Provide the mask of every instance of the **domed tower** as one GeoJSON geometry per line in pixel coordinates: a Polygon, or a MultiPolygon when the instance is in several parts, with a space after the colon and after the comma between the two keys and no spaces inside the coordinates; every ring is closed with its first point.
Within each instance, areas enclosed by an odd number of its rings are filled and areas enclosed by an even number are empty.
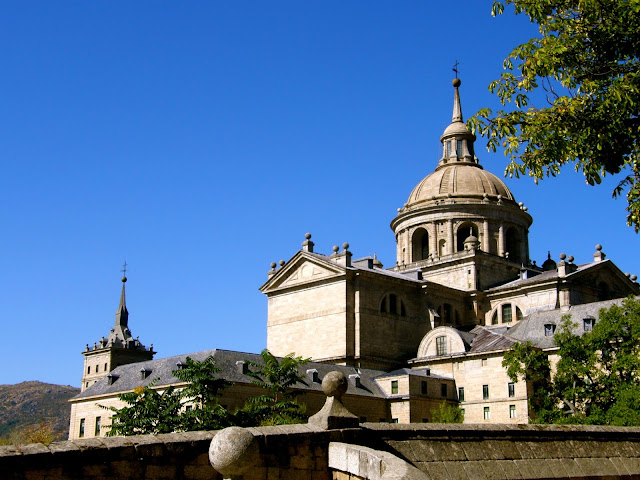
{"type": "Polygon", "coordinates": [[[453,80],[454,92],[453,121],[445,130],[440,139],[443,153],[434,172],[424,178],[412,191],[407,202],[391,223],[397,242],[396,271],[421,270],[424,278],[465,290],[481,290],[517,278],[521,265],[529,265],[528,232],[532,219],[522,204],[518,204],[507,187],[498,177],[483,169],[474,153],[475,135],[471,133],[463,121],[459,92],[460,79],[453,80]]]}

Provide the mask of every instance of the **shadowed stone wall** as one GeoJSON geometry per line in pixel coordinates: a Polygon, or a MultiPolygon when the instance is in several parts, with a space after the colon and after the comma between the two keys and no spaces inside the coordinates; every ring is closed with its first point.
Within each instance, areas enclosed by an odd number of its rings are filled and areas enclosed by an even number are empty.
{"type": "MultiPolygon", "coordinates": [[[[604,478],[640,478],[640,428],[552,426],[460,425],[416,424],[411,425],[371,423],[348,429],[327,430],[311,425],[297,425],[245,429],[256,438],[260,456],[245,473],[244,479],[275,480],[301,479],[322,480],[356,478],[381,479],[402,478],[409,479],[604,478]]],[[[40,444],[0,447],[0,478],[10,480],[101,480],[112,479],[187,480],[222,479],[209,462],[209,446],[217,432],[192,432],[152,436],[97,438],[52,443],[47,447],[40,444]]]]}

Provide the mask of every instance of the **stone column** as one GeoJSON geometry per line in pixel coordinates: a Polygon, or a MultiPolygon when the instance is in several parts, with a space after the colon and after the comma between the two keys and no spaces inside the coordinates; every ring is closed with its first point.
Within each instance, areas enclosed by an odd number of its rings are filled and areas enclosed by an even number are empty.
{"type": "Polygon", "coordinates": [[[446,249],[448,254],[452,254],[455,253],[454,241],[453,230],[453,223],[451,219],[447,220],[447,249],[446,249]]]}
{"type": "Polygon", "coordinates": [[[487,219],[485,219],[484,222],[483,229],[482,250],[485,252],[489,253],[490,251],[490,240],[489,227],[489,223],[487,219]]]}
{"type": "Polygon", "coordinates": [[[497,252],[499,256],[504,256],[505,251],[504,238],[504,226],[501,224],[499,228],[498,251],[499,252],[497,252]]]}

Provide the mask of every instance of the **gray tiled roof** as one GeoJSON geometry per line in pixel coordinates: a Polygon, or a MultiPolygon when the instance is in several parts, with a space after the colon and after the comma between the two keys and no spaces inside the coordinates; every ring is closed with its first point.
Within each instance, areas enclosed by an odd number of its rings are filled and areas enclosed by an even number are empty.
{"type": "Polygon", "coordinates": [[[527,316],[522,320],[517,323],[508,331],[506,335],[520,342],[530,341],[534,344],[542,348],[549,348],[554,346],[554,340],[553,336],[545,336],[545,324],[552,324],[558,326],[562,323],[563,316],[567,315],[571,315],[571,320],[578,325],[573,328],[573,333],[577,335],[582,335],[584,331],[582,319],[587,318],[592,318],[597,319],[601,309],[610,307],[615,304],[618,305],[622,304],[623,299],[616,299],[571,306],[566,312],[559,309],[535,312],[527,316]]]}
{"type": "Polygon", "coordinates": [[[473,330],[475,336],[471,345],[470,353],[478,353],[507,349],[517,342],[503,334],[499,330],[482,327],[478,327],[473,330]]]}
{"type": "Polygon", "coordinates": [[[390,377],[399,376],[405,375],[439,379],[446,380],[452,380],[452,377],[445,376],[433,374],[427,374],[425,366],[413,369],[409,368],[403,368],[399,369],[377,376],[376,379],[381,379],[390,377]]]}
{"type": "MultiPolygon", "coordinates": [[[[261,363],[261,358],[259,354],[214,349],[119,366],[110,373],[114,376],[119,376],[110,386],[107,377],[104,377],[76,396],[71,400],[79,400],[96,396],[115,395],[121,392],[129,391],[139,386],[146,386],[155,381],[155,386],[162,386],[183,383],[171,373],[176,369],[179,362],[185,363],[187,356],[198,361],[202,361],[210,355],[214,355],[216,366],[222,370],[218,373],[219,377],[235,383],[251,383],[253,378],[239,372],[236,365],[236,361],[250,361],[256,363],[261,363]],[[142,368],[152,371],[146,379],[141,379],[140,372],[142,368]]],[[[307,370],[316,369],[320,380],[329,372],[337,370],[343,372],[347,378],[354,374],[359,374],[361,387],[357,388],[350,380],[347,394],[378,397],[385,397],[383,393],[373,379],[386,372],[378,370],[362,369],[331,364],[309,362],[300,368],[300,373],[304,375],[307,370]]],[[[311,390],[322,391],[321,384],[312,382],[310,377],[306,377],[306,382],[296,384],[296,388],[304,390],[311,390]]]]}
{"type": "MultiPolygon", "coordinates": [[[[545,271],[537,275],[524,279],[518,279],[486,290],[486,292],[494,292],[503,289],[528,285],[548,280],[552,280],[558,277],[558,270],[551,270],[549,271],[545,271]]],[[[597,265],[601,265],[606,262],[610,262],[609,260],[605,260],[602,262],[594,262],[578,265],[576,271],[567,274],[566,277],[571,277],[597,265]]]]}

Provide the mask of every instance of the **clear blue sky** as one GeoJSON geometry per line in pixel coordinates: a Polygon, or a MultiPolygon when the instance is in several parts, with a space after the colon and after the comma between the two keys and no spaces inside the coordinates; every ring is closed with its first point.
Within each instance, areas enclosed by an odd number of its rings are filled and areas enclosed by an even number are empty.
{"type": "MultiPolygon", "coordinates": [[[[490,17],[491,1],[263,1],[169,2],[163,1],[17,2],[0,0],[0,174],[3,319],[0,328],[0,384],[37,380],[80,386],[83,347],[109,332],[119,297],[122,262],[129,263],[127,290],[131,329],[147,346],[152,342],[160,357],[217,347],[258,353],[266,344],[266,300],[257,289],[266,280],[270,262],[289,258],[298,250],[306,232],[312,232],[317,251],[330,254],[332,245],[349,242],[356,257],[376,254],[387,267],[394,263],[395,245],[389,223],[416,183],[435,168],[440,151],[439,136],[451,119],[453,62],[459,60],[464,118],[485,106],[497,107],[497,100],[487,92],[488,83],[499,76],[507,51],[536,33],[524,17],[490,17]]],[[[549,249],[555,259],[563,251],[580,263],[591,261],[596,242],[623,271],[639,274],[638,236],[625,225],[625,201],[610,199],[615,178],[596,188],[585,186],[583,178],[570,169],[536,187],[530,179],[506,180],[518,200],[525,202],[534,219],[530,234],[531,257],[542,263],[549,249]]],[[[507,161],[501,154],[487,154],[478,141],[476,148],[483,167],[501,176],[507,161]]]]}

